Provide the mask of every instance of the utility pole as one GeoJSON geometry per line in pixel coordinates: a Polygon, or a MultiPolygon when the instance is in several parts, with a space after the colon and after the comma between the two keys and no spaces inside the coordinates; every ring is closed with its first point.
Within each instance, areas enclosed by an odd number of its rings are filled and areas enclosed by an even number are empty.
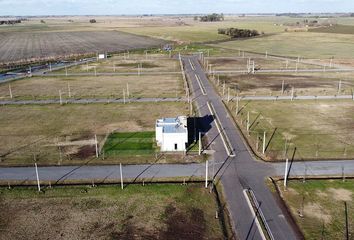
{"type": "Polygon", "coordinates": [[[239,96],[237,93],[236,106],[236,116],[238,116],[239,110],[239,96]]]}
{"type": "Polygon", "coordinates": [[[295,72],[298,72],[298,62],[296,62],[296,65],[295,72]]]}
{"type": "Polygon", "coordinates": [[[140,63],[138,63],[138,75],[139,77],[141,73],[140,72],[140,63]]]}
{"type": "Polygon", "coordinates": [[[286,59],[286,69],[288,69],[289,61],[290,60],[286,59]]]}
{"type": "Polygon", "coordinates": [[[225,80],[223,83],[223,96],[225,96],[225,80]]]}
{"type": "Polygon", "coordinates": [[[268,58],[268,51],[266,51],[266,55],[265,53],[266,58],[268,58]]]}
{"type": "Polygon", "coordinates": [[[292,102],[294,99],[294,87],[292,87],[291,100],[292,102]]]}
{"type": "Polygon", "coordinates": [[[70,99],[71,97],[71,92],[70,83],[68,81],[68,95],[70,99]]]}
{"type": "Polygon", "coordinates": [[[266,146],[266,133],[264,130],[263,139],[263,146],[262,153],[265,154],[266,146]]]}
{"type": "Polygon", "coordinates": [[[201,155],[202,149],[202,142],[201,133],[199,130],[199,155],[201,155]]]}
{"type": "Polygon", "coordinates": [[[13,98],[12,89],[11,88],[11,84],[9,84],[9,93],[11,100],[13,98]]]}
{"type": "Polygon", "coordinates": [[[60,89],[59,92],[59,96],[60,100],[59,98],[60,102],[60,105],[62,105],[62,94],[60,89]]]}
{"type": "Polygon", "coordinates": [[[36,176],[37,182],[38,192],[42,191],[41,190],[39,179],[38,168],[37,167],[37,163],[34,163],[35,167],[36,176]]]}
{"type": "Polygon", "coordinates": [[[208,188],[208,159],[206,162],[205,177],[205,188],[208,188]]]}
{"type": "Polygon", "coordinates": [[[339,80],[338,87],[338,95],[340,95],[341,91],[342,84],[342,80],[339,80]]]}
{"type": "Polygon", "coordinates": [[[330,61],[330,65],[329,65],[331,69],[333,65],[333,58],[331,58],[330,61]]]}
{"type": "Polygon", "coordinates": [[[230,100],[230,87],[228,87],[228,92],[227,101],[229,104],[230,100]]]}
{"type": "Polygon", "coordinates": [[[123,191],[124,187],[123,178],[122,169],[122,165],[120,162],[120,176],[121,188],[123,191]]]}
{"type": "Polygon", "coordinates": [[[51,73],[52,71],[52,67],[50,62],[49,64],[49,69],[51,73]]]}
{"type": "Polygon", "coordinates": [[[255,74],[255,61],[253,61],[252,70],[252,74],[255,74]]]}
{"type": "Polygon", "coordinates": [[[125,94],[125,90],[123,88],[123,102],[125,105],[126,101],[125,94]]]}
{"type": "Polygon", "coordinates": [[[129,88],[129,84],[128,82],[126,87],[127,89],[127,97],[129,100],[130,95],[129,88]]]}
{"type": "Polygon", "coordinates": [[[281,89],[282,96],[284,94],[285,80],[283,80],[282,83],[282,91],[281,89]]]}
{"type": "Polygon", "coordinates": [[[113,69],[115,73],[116,71],[116,64],[117,63],[113,62],[113,69]]]}
{"type": "Polygon", "coordinates": [[[68,71],[66,65],[65,67],[65,73],[67,77],[68,75],[68,71]]]}
{"type": "Polygon", "coordinates": [[[247,126],[246,124],[247,131],[249,134],[250,126],[250,113],[248,110],[247,117],[247,126]]]}
{"type": "Polygon", "coordinates": [[[94,73],[96,77],[97,75],[97,70],[95,65],[94,67],[94,73]]]}
{"type": "Polygon", "coordinates": [[[96,158],[100,157],[99,156],[98,145],[97,136],[95,133],[95,144],[96,158]]]}
{"type": "Polygon", "coordinates": [[[346,240],[349,240],[349,229],[348,214],[348,210],[347,203],[345,200],[344,204],[345,210],[345,220],[346,226],[345,224],[346,228],[346,240]]]}
{"type": "Polygon", "coordinates": [[[285,190],[287,188],[287,184],[288,172],[288,158],[286,158],[285,170],[284,177],[284,184],[285,190]]]}

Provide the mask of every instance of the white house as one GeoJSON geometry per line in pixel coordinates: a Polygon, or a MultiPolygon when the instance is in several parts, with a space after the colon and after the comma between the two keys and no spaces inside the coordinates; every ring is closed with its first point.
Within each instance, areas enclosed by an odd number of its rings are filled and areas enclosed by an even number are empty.
{"type": "Polygon", "coordinates": [[[188,143],[187,116],[180,116],[176,118],[168,118],[158,119],[156,122],[156,137],[157,145],[161,147],[161,151],[184,151],[187,149],[188,143]]]}

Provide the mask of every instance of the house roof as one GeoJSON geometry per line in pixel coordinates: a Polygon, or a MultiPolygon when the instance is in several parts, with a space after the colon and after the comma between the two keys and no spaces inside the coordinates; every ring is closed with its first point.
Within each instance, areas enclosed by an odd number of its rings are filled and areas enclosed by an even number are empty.
{"type": "Polygon", "coordinates": [[[186,129],[183,125],[177,124],[175,125],[169,125],[163,126],[163,133],[186,133],[187,131],[187,127],[186,129]]]}

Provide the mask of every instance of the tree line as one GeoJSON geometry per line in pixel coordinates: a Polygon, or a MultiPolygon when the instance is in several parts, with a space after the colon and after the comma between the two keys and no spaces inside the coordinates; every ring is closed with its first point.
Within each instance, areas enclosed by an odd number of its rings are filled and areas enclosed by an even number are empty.
{"type": "Polygon", "coordinates": [[[195,17],[194,20],[198,20],[198,18],[202,22],[211,22],[224,21],[224,14],[222,13],[220,14],[215,13],[207,15],[206,15],[198,17],[198,16],[195,17]]]}
{"type": "Polygon", "coordinates": [[[0,23],[0,25],[12,25],[17,24],[23,22],[20,20],[1,20],[0,23]]]}
{"type": "Polygon", "coordinates": [[[258,36],[261,34],[256,30],[245,29],[231,28],[226,28],[224,29],[218,29],[218,34],[222,34],[230,36],[232,38],[246,38],[258,36]]]}

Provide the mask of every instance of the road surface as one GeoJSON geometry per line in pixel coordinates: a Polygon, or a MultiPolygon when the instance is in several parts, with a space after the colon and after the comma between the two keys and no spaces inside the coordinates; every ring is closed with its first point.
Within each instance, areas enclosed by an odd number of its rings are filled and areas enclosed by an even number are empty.
{"type": "MultiPolygon", "coordinates": [[[[132,102],[183,102],[187,101],[187,99],[182,97],[178,98],[169,98],[165,97],[167,98],[133,98],[125,99],[125,100],[120,98],[116,99],[105,98],[97,99],[99,98],[93,99],[63,99],[62,102],[64,104],[85,104],[106,103],[122,103],[127,102],[125,103],[132,102]]],[[[44,105],[51,104],[60,104],[60,99],[50,99],[46,100],[4,100],[0,101],[0,105],[34,105],[36,104],[41,105],[46,104],[44,105]]]]}
{"type": "Polygon", "coordinates": [[[237,234],[237,239],[262,239],[260,230],[257,226],[251,210],[243,193],[244,190],[249,188],[253,190],[261,206],[261,209],[265,216],[272,233],[276,239],[298,239],[296,233],[287,221],[277,203],[275,198],[265,183],[265,178],[276,173],[270,165],[254,160],[235,125],[232,119],[229,115],[220,97],[216,92],[214,88],[208,80],[206,75],[199,63],[197,57],[183,57],[184,67],[189,80],[191,82],[195,105],[198,107],[199,115],[204,116],[213,115],[215,119],[211,122],[205,122],[206,127],[211,124],[211,127],[207,134],[208,138],[212,143],[212,149],[215,150],[213,157],[216,162],[223,164],[217,175],[221,180],[225,191],[225,197],[231,217],[233,226],[237,234]]]}
{"type": "MultiPolygon", "coordinates": [[[[295,97],[289,96],[245,96],[239,97],[239,100],[254,101],[275,101],[280,100],[278,101],[285,100],[335,100],[354,100],[354,95],[326,95],[320,96],[310,95],[307,95],[303,96],[293,96],[295,97]]],[[[230,96],[230,100],[232,100],[236,101],[238,97],[234,96],[230,96]]],[[[227,96],[222,99],[227,100],[227,96]]]]}

